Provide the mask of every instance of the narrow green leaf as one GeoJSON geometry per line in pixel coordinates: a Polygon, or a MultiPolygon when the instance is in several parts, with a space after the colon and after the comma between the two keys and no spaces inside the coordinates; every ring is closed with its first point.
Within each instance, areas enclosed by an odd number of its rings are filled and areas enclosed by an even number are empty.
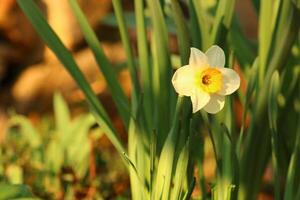
{"type": "Polygon", "coordinates": [[[297,199],[295,197],[299,196],[299,173],[297,177],[296,173],[300,166],[300,115],[298,112],[298,124],[295,144],[293,152],[291,156],[290,162],[289,164],[287,176],[286,183],[285,187],[284,200],[295,199],[297,199]],[[298,181],[298,185],[296,184],[298,181]]]}
{"type": "Polygon", "coordinates": [[[135,164],[137,163],[138,144],[137,143],[139,142],[138,139],[137,131],[136,122],[132,117],[129,124],[128,135],[128,147],[129,159],[125,158],[130,164],[129,170],[131,187],[131,191],[132,199],[134,200],[143,199],[142,197],[143,193],[141,189],[141,185],[140,178],[137,171],[135,164]]]}
{"type": "Polygon", "coordinates": [[[256,58],[251,68],[251,70],[249,74],[248,83],[246,92],[246,96],[244,102],[244,107],[242,121],[239,138],[237,144],[237,150],[239,151],[239,155],[241,155],[242,141],[243,143],[245,133],[244,132],[246,119],[248,112],[250,108],[250,104],[252,99],[253,99],[253,95],[255,91],[255,88],[257,88],[258,69],[258,59],[256,58]]]}
{"type": "Polygon", "coordinates": [[[120,0],[113,0],[112,2],[117,20],[120,33],[122,42],[124,46],[125,51],[127,58],[127,62],[129,69],[131,77],[131,82],[133,87],[132,92],[132,105],[136,107],[138,102],[137,97],[139,90],[139,85],[138,76],[132,49],[131,47],[129,38],[128,33],[128,29],[125,20],[120,0]]]}
{"type": "Polygon", "coordinates": [[[274,51],[266,74],[266,78],[270,79],[273,72],[277,69],[280,71],[284,68],[288,59],[294,42],[299,34],[299,29],[300,25],[299,20],[299,11],[293,4],[290,0],[282,0],[280,11],[278,14],[278,18],[276,28],[275,43],[273,39],[274,47],[274,51]]]}
{"type": "Polygon", "coordinates": [[[173,120],[173,124],[169,134],[166,140],[161,153],[160,156],[157,168],[157,172],[155,190],[155,194],[154,199],[169,199],[170,191],[171,187],[171,183],[173,171],[175,156],[175,151],[178,138],[179,116],[183,100],[182,97],[179,97],[177,102],[175,114],[173,120]]]}
{"type": "Polygon", "coordinates": [[[58,130],[63,132],[69,125],[70,121],[70,112],[68,106],[64,100],[61,94],[57,93],[55,93],[53,103],[55,119],[55,123],[56,127],[58,130]]]}
{"type": "Polygon", "coordinates": [[[190,44],[187,24],[183,14],[183,12],[177,0],[171,0],[171,8],[173,16],[174,21],[176,25],[177,31],[177,38],[179,46],[179,50],[181,59],[181,65],[185,65],[188,64],[189,54],[190,44]]]}
{"type": "Polygon", "coordinates": [[[43,40],[55,54],[75,80],[85,95],[90,106],[93,114],[96,120],[100,125],[103,129],[103,130],[119,152],[121,155],[123,151],[124,153],[124,148],[109,118],[102,105],[98,100],[97,96],[95,95],[87,81],[82,73],[79,69],[74,59],[71,54],[66,48],[58,37],[53,30],[46,21],[44,17],[39,9],[36,5],[33,0],[17,0],[18,3],[25,14],[28,18],[39,35],[43,40]]]}
{"type": "Polygon", "coordinates": [[[235,6],[236,0],[226,0],[225,10],[224,15],[224,20],[223,22],[226,28],[229,29],[230,29],[232,22],[233,17],[235,9],[235,6]]]}
{"type": "Polygon", "coordinates": [[[17,116],[13,116],[10,121],[10,126],[19,126],[21,129],[23,139],[33,148],[37,148],[42,145],[42,140],[41,136],[32,124],[30,120],[27,118],[21,115],[15,115],[17,116]]]}
{"type": "MultiPolygon", "coordinates": [[[[95,33],[90,26],[87,20],[79,6],[76,0],[69,0],[69,3],[76,18],[79,24],[83,34],[85,38],[93,53],[97,63],[101,70],[111,91],[112,97],[121,116],[123,120],[125,127],[128,127],[130,111],[129,103],[117,80],[116,74],[106,57],[99,41],[95,33]]],[[[128,58],[131,65],[133,61],[133,57],[128,58]]],[[[129,66],[132,67],[132,65],[129,66]]]]}
{"type": "Polygon", "coordinates": [[[211,38],[211,44],[219,44],[217,43],[223,44],[226,37],[227,31],[230,29],[233,16],[234,12],[235,2],[235,0],[220,0],[219,2],[218,0],[218,5],[214,22],[212,29],[211,38]]]}
{"type": "Polygon", "coordinates": [[[273,132],[277,132],[277,123],[278,111],[278,107],[277,100],[280,88],[279,75],[278,71],[275,71],[271,79],[270,88],[268,98],[269,96],[268,103],[268,109],[269,125],[271,129],[273,132]]]}
{"type": "Polygon", "coordinates": [[[135,0],[134,2],[136,23],[137,35],[137,37],[139,66],[141,77],[141,90],[143,93],[143,104],[147,126],[150,131],[152,126],[153,128],[153,117],[152,115],[153,111],[153,107],[152,80],[152,70],[150,64],[149,46],[147,42],[146,18],[145,16],[144,1],[142,0],[135,0]]]}
{"type": "MultiPolygon", "coordinates": [[[[259,66],[260,64],[259,71],[259,81],[261,85],[265,76],[265,72],[268,64],[269,64],[270,60],[269,56],[271,55],[271,47],[273,41],[274,43],[275,32],[280,29],[275,29],[280,17],[279,12],[282,1],[278,0],[273,1],[267,0],[265,1],[261,1],[261,5],[259,23],[259,66]]],[[[274,50],[277,51],[277,49],[274,50]]]]}
{"type": "Polygon", "coordinates": [[[186,143],[182,149],[179,155],[175,169],[174,185],[172,189],[171,195],[171,199],[176,200],[181,199],[180,196],[183,190],[183,185],[184,181],[185,181],[188,164],[189,156],[189,138],[186,143]]]}
{"type": "Polygon", "coordinates": [[[300,0],[293,0],[294,3],[297,8],[300,9],[300,0]]]}
{"type": "Polygon", "coordinates": [[[268,103],[268,112],[269,126],[271,130],[272,136],[271,134],[272,152],[272,159],[274,179],[275,197],[276,200],[280,200],[281,197],[280,192],[280,188],[279,167],[278,163],[280,162],[279,153],[279,149],[278,145],[279,141],[277,129],[278,108],[277,99],[279,94],[280,88],[279,75],[278,71],[275,71],[272,76],[271,80],[268,103]]]}
{"type": "Polygon", "coordinates": [[[189,27],[191,38],[192,46],[197,48],[200,49],[201,49],[202,44],[201,42],[200,31],[198,20],[195,8],[193,2],[193,0],[189,0],[188,3],[188,7],[190,16],[188,25],[189,27]]]}
{"type": "Polygon", "coordinates": [[[155,122],[159,139],[159,145],[158,143],[159,150],[164,141],[169,130],[171,119],[170,114],[172,109],[171,109],[174,105],[173,98],[171,98],[174,93],[171,86],[171,81],[172,69],[171,65],[169,49],[168,34],[165,20],[162,8],[160,4],[159,0],[146,0],[150,11],[150,16],[153,29],[152,43],[153,59],[153,63],[154,67],[153,72],[153,90],[154,100],[156,108],[154,110],[155,122]]]}
{"type": "Polygon", "coordinates": [[[194,177],[192,182],[190,184],[188,190],[184,196],[183,200],[190,200],[191,199],[192,193],[194,189],[196,182],[196,178],[194,177]]]}
{"type": "Polygon", "coordinates": [[[209,48],[211,44],[210,45],[209,34],[209,28],[210,28],[208,23],[206,22],[208,21],[207,18],[205,11],[205,10],[203,7],[203,2],[198,0],[192,0],[192,2],[197,18],[198,26],[200,30],[201,38],[202,49],[205,50],[209,48]]]}
{"type": "Polygon", "coordinates": [[[252,63],[255,58],[254,46],[250,41],[245,35],[239,23],[238,18],[234,15],[232,22],[232,27],[228,34],[229,38],[229,43],[230,47],[234,50],[235,55],[237,59],[240,64],[241,68],[245,71],[247,70],[247,66],[251,66],[252,63]]]}
{"type": "Polygon", "coordinates": [[[33,197],[32,194],[27,186],[23,185],[9,185],[4,183],[0,183],[0,200],[4,200],[27,197],[33,197]]]}

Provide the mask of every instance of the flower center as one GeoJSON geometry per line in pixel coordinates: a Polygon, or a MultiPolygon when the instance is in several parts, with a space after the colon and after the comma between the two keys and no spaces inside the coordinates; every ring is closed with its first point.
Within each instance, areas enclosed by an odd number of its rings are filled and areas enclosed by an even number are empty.
{"type": "Polygon", "coordinates": [[[221,89],[223,80],[222,74],[218,69],[214,68],[209,68],[201,72],[200,79],[201,80],[200,83],[201,88],[206,92],[211,93],[215,93],[219,91],[221,89]]]}

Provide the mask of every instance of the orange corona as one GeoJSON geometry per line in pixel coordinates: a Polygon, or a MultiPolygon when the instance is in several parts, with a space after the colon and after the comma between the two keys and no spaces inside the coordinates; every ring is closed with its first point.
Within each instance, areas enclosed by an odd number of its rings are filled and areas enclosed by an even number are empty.
{"type": "Polygon", "coordinates": [[[221,72],[216,68],[210,68],[203,70],[200,75],[200,79],[199,83],[202,89],[206,92],[211,93],[215,93],[221,90],[223,82],[223,77],[221,72]]]}

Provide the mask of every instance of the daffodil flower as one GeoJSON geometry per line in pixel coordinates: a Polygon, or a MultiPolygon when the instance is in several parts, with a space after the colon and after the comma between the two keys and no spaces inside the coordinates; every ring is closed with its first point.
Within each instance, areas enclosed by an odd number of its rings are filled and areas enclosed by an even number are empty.
{"type": "Polygon", "coordinates": [[[174,74],[172,79],[172,83],[174,87],[176,92],[181,96],[190,96],[192,101],[193,113],[198,111],[203,108],[207,112],[213,114],[217,113],[224,107],[225,101],[225,96],[233,93],[239,88],[240,84],[240,78],[238,74],[233,70],[228,68],[224,68],[225,62],[225,55],[223,51],[220,47],[213,45],[205,53],[195,48],[191,48],[191,52],[189,60],[189,64],[179,68],[174,74]]]}

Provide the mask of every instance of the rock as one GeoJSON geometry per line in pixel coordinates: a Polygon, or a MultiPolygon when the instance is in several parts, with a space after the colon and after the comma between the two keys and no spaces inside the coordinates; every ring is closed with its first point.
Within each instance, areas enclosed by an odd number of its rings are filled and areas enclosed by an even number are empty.
{"type": "MultiPolygon", "coordinates": [[[[83,101],[84,98],[82,93],[77,86],[71,77],[64,68],[56,59],[52,61],[34,65],[25,70],[17,80],[12,89],[12,97],[14,100],[17,111],[25,113],[32,109],[39,110],[48,110],[52,103],[52,96],[55,91],[59,91],[62,92],[69,102],[77,103],[83,101]]],[[[74,55],[77,62],[84,74],[87,78],[95,92],[98,94],[106,94],[106,85],[104,79],[100,72],[92,54],[90,50],[86,49],[74,55]]],[[[124,62],[125,58],[124,52],[120,43],[114,45],[110,44],[109,45],[105,44],[103,45],[105,53],[109,59],[116,63],[124,62]]],[[[120,81],[125,84],[122,84],[129,95],[130,86],[128,73],[122,72],[120,75],[120,81]]]]}
{"type": "MultiPolygon", "coordinates": [[[[0,54],[1,66],[0,85],[4,78],[12,80],[27,66],[41,61],[45,56],[48,61],[56,57],[48,50],[44,51],[45,46],[17,4],[16,0],[0,0],[0,54]],[[7,72],[11,75],[8,77],[7,72]]],[[[36,1],[52,27],[68,48],[72,51],[75,45],[82,42],[83,38],[75,19],[68,4],[68,0],[45,0],[43,1],[36,1]]],[[[107,14],[111,7],[111,0],[80,0],[79,3],[87,17],[88,20],[92,27],[94,27],[99,24],[100,19],[107,14]]]]}
{"type": "Polygon", "coordinates": [[[13,61],[14,63],[21,64],[31,64],[41,59],[42,54],[38,53],[43,49],[43,45],[27,19],[21,10],[18,6],[15,0],[0,0],[0,37],[0,56],[9,64],[13,61]]]}
{"type": "MultiPolygon", "coordinates": [[[[49,23],[54,30],[58,35],[68,49],[72,50],[78,42],[82,41],[83,37],[81,31],[69,5],[68,0],[44,0],[46,6],[47,12],[47,18],[49,23]]],[[[93,28],[98,25],[101,19],[107,14],[110,9],[111,5],[111,0],[79,0],[78,2],[86,16],[88,21],[93,28]]],[[[47,49],[44,56],[51,59],[55,56],[47,49]]]]}

